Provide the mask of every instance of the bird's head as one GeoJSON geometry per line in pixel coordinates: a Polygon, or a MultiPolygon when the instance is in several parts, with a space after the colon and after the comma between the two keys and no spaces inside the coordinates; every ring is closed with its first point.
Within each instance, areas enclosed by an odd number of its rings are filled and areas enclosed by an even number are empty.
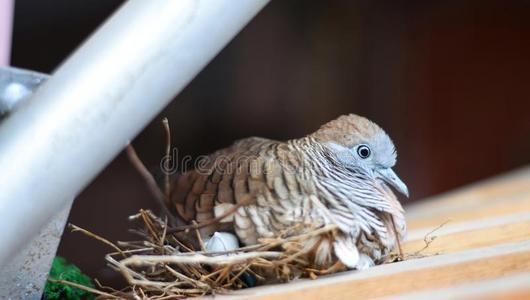
{"type": "Polygon", "coordinates": [[[396,162],[397,155],[394,144],[390,138],[378,125],[363,117],[353,114],[342,116],[323,125],[319,130],[312,134],[313,137],[325,145],[329,150],[333,152],[338,161],[347,169],[356,169],[360,168],[387,183],[401,193],[408,197],[408,188],[392,169],[396,162]]]}

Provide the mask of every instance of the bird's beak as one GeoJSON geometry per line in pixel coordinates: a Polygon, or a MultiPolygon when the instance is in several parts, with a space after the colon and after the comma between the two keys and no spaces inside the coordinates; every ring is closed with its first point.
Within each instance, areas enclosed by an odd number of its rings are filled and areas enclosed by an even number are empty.
{"type": "Polygon", "coordinates": [[[381,176],[384,181],[393,187],[408,198],[409,196],[409,192],[407,187],[405,184],[397,175],[391,168],[382,168],[377,170],[377,173],[381,176]]]}

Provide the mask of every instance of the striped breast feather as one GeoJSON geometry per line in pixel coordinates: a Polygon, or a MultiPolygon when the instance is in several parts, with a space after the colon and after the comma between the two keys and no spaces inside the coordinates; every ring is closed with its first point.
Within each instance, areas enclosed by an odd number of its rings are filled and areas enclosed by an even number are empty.
{"type": "Polygon", "coordinates": [[[326,204],[329,208],[341,229],[345,232],[354,231],[359,228],[368,234],[376,234],[382,238],[387,238],[392,230],[388,223],[388,218],[381,218],[382,214],[390,214],[395,220],[401,235],[406,229],[404,218],[403,209],[392,191],[383,183],[360,171],[355,175],[349,176],[341,173],[334,177],[320,177],[316,179],[317,184],[319,188],[320,197],[326,204]]]}
{"type": "Polygon", "coordinates": [[[376,212],[384,212],[398,217],[403,215],[404,211],[401,205],[393,193],[384,182],[376,178],[366,170],[358,167],[354,167],[347,170],[335,169],[336,176],[331,178],[330,177],[318,178],[328,190],[332,191],[341,199],[346,200],[350,203],[354,203],[358,206],[369,208],[376,212]]]}

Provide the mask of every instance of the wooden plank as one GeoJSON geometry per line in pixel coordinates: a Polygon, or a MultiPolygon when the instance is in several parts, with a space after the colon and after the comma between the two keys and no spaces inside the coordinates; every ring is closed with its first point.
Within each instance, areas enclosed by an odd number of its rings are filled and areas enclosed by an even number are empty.
{"type": "Polygon", "coordinates": [[[438,289],[395,295],[381,299],[404,300],[420,300],[427,299],[431,300],[450,299],[479,299],[483,300],[526,299],[530,299],[530,273],[512,275],[490,280],[465,284],[460,284],[446,288],[438,289]]]}
{"type": "Polygon", "coordinates": [[[511,223],[521,222],[530,220],[530,212],[522,212],[520,213],[500,216],[495,218],[472,220],[467,222],[457,223],[448,222],[437,226],[413,230],[409,230],[407,236],[407,240],[414,240],[423,239],[426,235],[430,235],[434,232],[438,235],[448,234],[465,231],[480,229],[493,226],[499,226],[511,223]]]}
{"type": "MultiPolygon", "coordinates": [[[[530,241],[524,241],[486,248],[469,250],[463,252],[434,256],[425,258],[378,266],[361,272],[351,271],[320,278],[316,280],[300,280],[289,284],[265,286],[236,292],[227,297],[238,299],[272,300],[281,299],[335,299],[377,297],[387,296],[399,293],[409,293],[413,291],[447,287],[457,284],[486,280],[523,272],[530,272],[530,241]]],[[[215,299],[224,299],[224,296],[217,295],[215,299]]]]}
{"type": "MultiPolygon", "coordinates": [[[[451,253],[471,249],[492,246],[510,242],[521,241],[530,239],[530,214],[523,215],[519,214],[514,218],[501,218],[509,221],[504,223],[492,221],[486,222],[477,222],[476,227],[478,229],[465,230],[466,227],[461,227],[442,229],[434,233],[429,237],[437,237],[420,253],[423,255],[432,255],[438,253],[451,253]]],[[[405,243],[403,247],[405,253],[414,253],[425,247],[424,235],[415,234],[415,239],[405,243]]]]}
{"type": "MultiPolygon", "coordinates": [[[[409,226],[409,230],[430,227],[434,228],[448,221],[451,223],[466,222],[464,221],[483,219],[522,212],[530,212],[530,192],[522,194],[505,201],[500,201],[486,204],[481,206],[475,207],[462,208],[458,210],[447,212],[440,212],[436,214],[431,214],[424,216],[407,217],[407,225],[409,226]]],[[[530,185],[526,188],[530,190],[530,185]]]]}
{"type": "MultiPolygon", "coordinates": [[[[524,287],[519,290],[509,291],[505,291],[501,293],[496,293],[484,294],[480,295],[480,298],[476,297],[474,297],[475,299],[488,300],[526,300],[530,299],[530,290],[527,285],[526,287],[524,287]]],[[[528,286],[528,281],[527,284],[528,286]]]]}

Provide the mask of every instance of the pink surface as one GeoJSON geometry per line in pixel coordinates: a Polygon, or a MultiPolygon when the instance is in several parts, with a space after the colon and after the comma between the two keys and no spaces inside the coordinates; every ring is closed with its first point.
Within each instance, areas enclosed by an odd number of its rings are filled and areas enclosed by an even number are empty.
{"type": "Polygon", "coordinates": [[[11,48],[12,23],[14,3],[13,0],[0,0],[0,66],[9,65],[11,48]]]}

